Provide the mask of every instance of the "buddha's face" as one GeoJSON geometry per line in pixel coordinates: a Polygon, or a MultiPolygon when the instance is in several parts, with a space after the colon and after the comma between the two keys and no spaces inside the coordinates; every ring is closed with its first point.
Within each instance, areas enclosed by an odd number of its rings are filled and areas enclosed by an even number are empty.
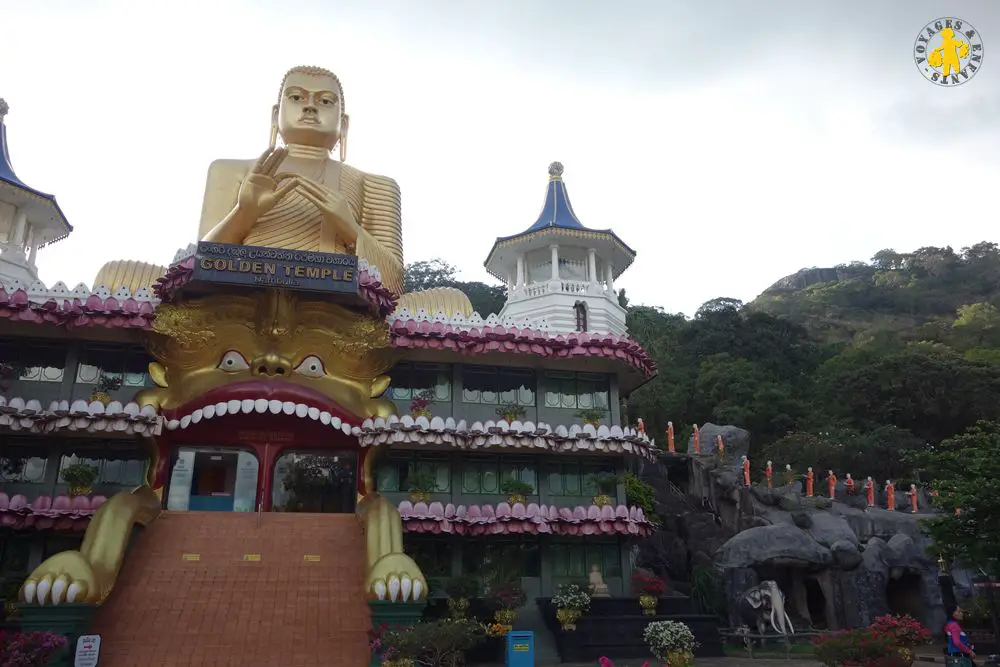
{"type": "Polygon", "coordinates": [[[279,132],[286,143],[314,146],[332,149],[340,138],[342,131],[343,104],[336,81],[324,75],[316,75],[295,72],[289,75],[286,79],[277,110],[277,123],[279,132]]]}

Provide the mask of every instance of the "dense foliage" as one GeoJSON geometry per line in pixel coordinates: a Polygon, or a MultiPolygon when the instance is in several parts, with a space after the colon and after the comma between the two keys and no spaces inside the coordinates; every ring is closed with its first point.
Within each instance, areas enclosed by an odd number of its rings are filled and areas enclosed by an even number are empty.
{"type": "Polygon", "coordinates": [[[47,664],[67,643],[66,637],[47,632],[12,632],[0,631],[0,667],[40,667],[47,664]]]}

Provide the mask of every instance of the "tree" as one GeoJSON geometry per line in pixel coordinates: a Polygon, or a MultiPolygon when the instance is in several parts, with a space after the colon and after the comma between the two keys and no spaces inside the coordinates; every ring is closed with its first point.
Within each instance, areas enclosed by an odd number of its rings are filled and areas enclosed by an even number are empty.
{"type": "Polygon", "coordinates": [[[956,559],[966,565],[982,569],[993,579],[1000,578],[1000,513],[995,509],[1000,492],[1000,423],[983,421],[961,434],[944,441],[932,449],[912,456],[912,461],[933,476],[932,488],[938,493],[935,503],[944,513],[925,522],[925,529],[933,541],[935,550],[947,559],[956,559]],[[961,509],[960,515],[954,512],[957,508],[961,509]]]}
{"type": "Polygon", "coordinates": [[[695,319],[703,319],[711,314],[737,312],[742,310],[744,306],[744,302],[738,299],[726,297],[717,297],[702,304],[695,313],[695,319]]]}
{"type": "Polygon", "coordinates": [[[1000,311],[990,303],[975,303],[960,307],[953,325],[956,330],[972,341],[974,341],[973,346],[977,347],[982,346],[987,339],[992,343],[1000,342],[994,339],[1000,331],[1000,311]]]}

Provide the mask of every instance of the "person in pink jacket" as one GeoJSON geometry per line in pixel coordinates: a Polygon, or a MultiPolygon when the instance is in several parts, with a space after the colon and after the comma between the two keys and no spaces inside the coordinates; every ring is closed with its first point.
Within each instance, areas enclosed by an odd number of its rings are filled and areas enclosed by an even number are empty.
{"type": "Polygon", "coordinates": [[[949,620],[944,627],[944,631],[947,641],[947,652],[950,657],[967,657],[970,661],[974,661],[976,657],[974,647],[969,643],[968,636],[961,627],[960,622],[964,617],[963,611],[960,607],[956,607],[949,616],[949,620]]]}

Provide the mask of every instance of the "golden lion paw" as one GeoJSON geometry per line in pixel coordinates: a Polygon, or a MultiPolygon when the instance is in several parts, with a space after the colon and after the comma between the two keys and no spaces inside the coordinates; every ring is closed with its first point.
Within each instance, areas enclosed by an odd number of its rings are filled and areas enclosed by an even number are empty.
{"type": "Polygon", "coordinates": [[[427,596],[428,587],[424,577],[416,563],[407,555],[399,553],[385,555],[375,563],[367,577],[366,590],[380,600],[389,600],[393,602],[417,601],[427,596]]]}
{"type": "Polygon", "coordinates": [[[67,551],[55,555],[48,559],[32,572],[21,588],[19,596],[22,601],[29,604],[37,604],[84,603],[91,602],[90,597],[96,592],[95,575],[90,565],[78,551],[67,551]]]}

